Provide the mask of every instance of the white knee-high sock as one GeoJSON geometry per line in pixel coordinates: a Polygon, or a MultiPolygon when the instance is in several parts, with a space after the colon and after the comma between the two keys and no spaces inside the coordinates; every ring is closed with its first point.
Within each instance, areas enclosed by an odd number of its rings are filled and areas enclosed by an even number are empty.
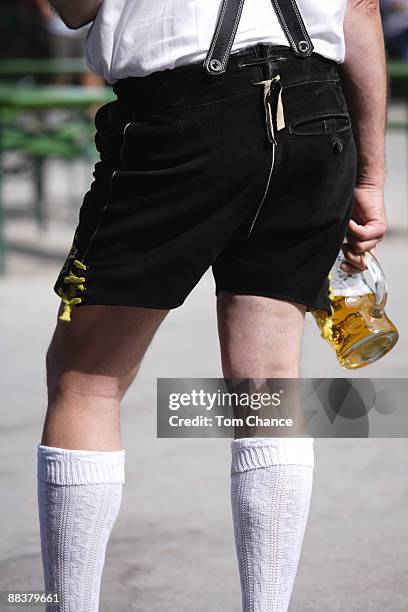
{"type": "Polygon", "coordinates": [[[231,496],[235,540],[241,583],[243,612],[287,612],[298,566],[311,499],[314,461],[313,438],[243,438],[232,441],[231,496]]]}
{"type": "Polygon", "coordinates": [[[37,451],[38,504],[45,590],[62,593],[63,602],[59,605],[47,605],[46,612],[98,612],[100,586],[105,557],[106,546],[120,507],[124,477],[125,450],[100,452],[96,451],[70,450],[38,444],[37,451]]]}

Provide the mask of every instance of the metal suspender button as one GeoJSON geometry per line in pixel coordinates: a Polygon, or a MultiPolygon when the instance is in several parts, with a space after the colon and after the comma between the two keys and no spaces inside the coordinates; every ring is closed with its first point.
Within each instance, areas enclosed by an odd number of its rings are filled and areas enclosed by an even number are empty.
{"type": "Polygon", "coordinates": [[[302,40],[297,43],[297,46],[298,50],[301,54],[305,54],[309,52],[310,50],[310,45],[307,41],[303,40],[302,40]]]}
{"type": "Polygon", "coordinates": [[[220,61],[216,59],[212,59],[209,63],[209,67],[211,71],[215,72],[219,72],[222,68],[222,65],[220,61]]]}

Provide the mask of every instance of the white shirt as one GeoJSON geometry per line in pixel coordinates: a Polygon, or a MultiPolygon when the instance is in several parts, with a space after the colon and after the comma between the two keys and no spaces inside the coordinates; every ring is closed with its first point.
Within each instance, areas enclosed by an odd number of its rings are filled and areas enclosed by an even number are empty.
{"type": "MultiPolygon", "coordinates": [[[[111,84],[120,79],[133,76],[144,76],[153,72],[204,60],[214,33],[221,0],[104,0],[98,14],[86,36],[85,53],[89,67],[111,84]]],[[[339,63],[344,60],[343,19],[347,0],[298,0],[298,4],[316,52],[339,63]]],[[[289,45],[274,11],[271,0],[246,0],[232,51],[263,41],[281,45],[289,45]]]]}

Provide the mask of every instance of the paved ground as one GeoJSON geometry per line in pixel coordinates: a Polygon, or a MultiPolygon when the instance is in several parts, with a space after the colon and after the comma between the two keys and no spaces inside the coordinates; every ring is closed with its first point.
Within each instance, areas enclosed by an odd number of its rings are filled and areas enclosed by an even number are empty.
{"type": "MultiPolygon", "coordinates": [[[[208,273],[183,307],[172,312],[159,331],[143,364],[141,375],[128,394],[122,410],[123,437],[127,453],[127,479],[122,508],[109,545],[102,592],[101,611],[126,610],[142,612],[239,612],[239,590],[229,509],[229,442],[225,440],[156,440],[155,435],[155,377],[208,377],[221,375],[215,323],[215,306],[212,277],[208,273]]],[[[291,612],[403,612],[407,610],[408,502],[407,468],[408,448],[407,440],[342,440],[316,440],[316,464],[313,500],[291,612]]],[[[0,321],[4,364],[1,372],[2,412],[0,431],[0,589],[42,588],[36,503],[35,448],[40,436],[45,404],[44,355],[54,324],[58,299],[50,290],[61,260],[31,258],[13,253],[8,276],[0,281],[0,321]]],[[[408,241],[402,237],[392,238],[392,232],[378,252],[388,277],[390,295],[388,311],[402,333],[399,345],[383,361],[354,375],[404,378],[407,374],[408,323],[406,318],[408,257],[408,241]]],[[[309,314],[305,332],[303,366],[304,376],[343,376],[333,355],[318,335],[315,324],[309,314]]],[[[403,228],[407,206],[394,181],[391,190],[394,228],[403,228]]],[[[10,224],[11,237],[16,244],[35,232],[30,225],[15,219],[10,224]]],[[[73,231],[55,227],[54,240],[46,233],[41,239],[57,244],[64,253],[73,231]]],[[[394,146],[395,169],[401,157],[394,146]]],[[[12,193],[19,193],[20,185],[8,186],[12,193]]]]}

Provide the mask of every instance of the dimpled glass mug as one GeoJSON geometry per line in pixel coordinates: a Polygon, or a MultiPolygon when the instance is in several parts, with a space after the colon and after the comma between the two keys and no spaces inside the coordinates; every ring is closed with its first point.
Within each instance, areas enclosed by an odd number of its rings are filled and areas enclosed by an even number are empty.
{"type": "Polygon", "coordinates": [[[330,285],[329,296],[331,303],[331,315],[325,309],[312,309],[312,314],[321,332],[321,336],[328,341],[334,350],[341,366],[348,369],[360,368],[376,361],[389,352],[396,343],[399,336],[395,326],[386,315],[384,309],[387,298],[387,289],[385,276],[378,261],[371,252],[365,252],[364,257],[368,270],[375,284],[375,291],[370,287],[363,272],[351,275],[341,270],[340,265],[345,259],[341,250],[329,275],[330,285]]]}

